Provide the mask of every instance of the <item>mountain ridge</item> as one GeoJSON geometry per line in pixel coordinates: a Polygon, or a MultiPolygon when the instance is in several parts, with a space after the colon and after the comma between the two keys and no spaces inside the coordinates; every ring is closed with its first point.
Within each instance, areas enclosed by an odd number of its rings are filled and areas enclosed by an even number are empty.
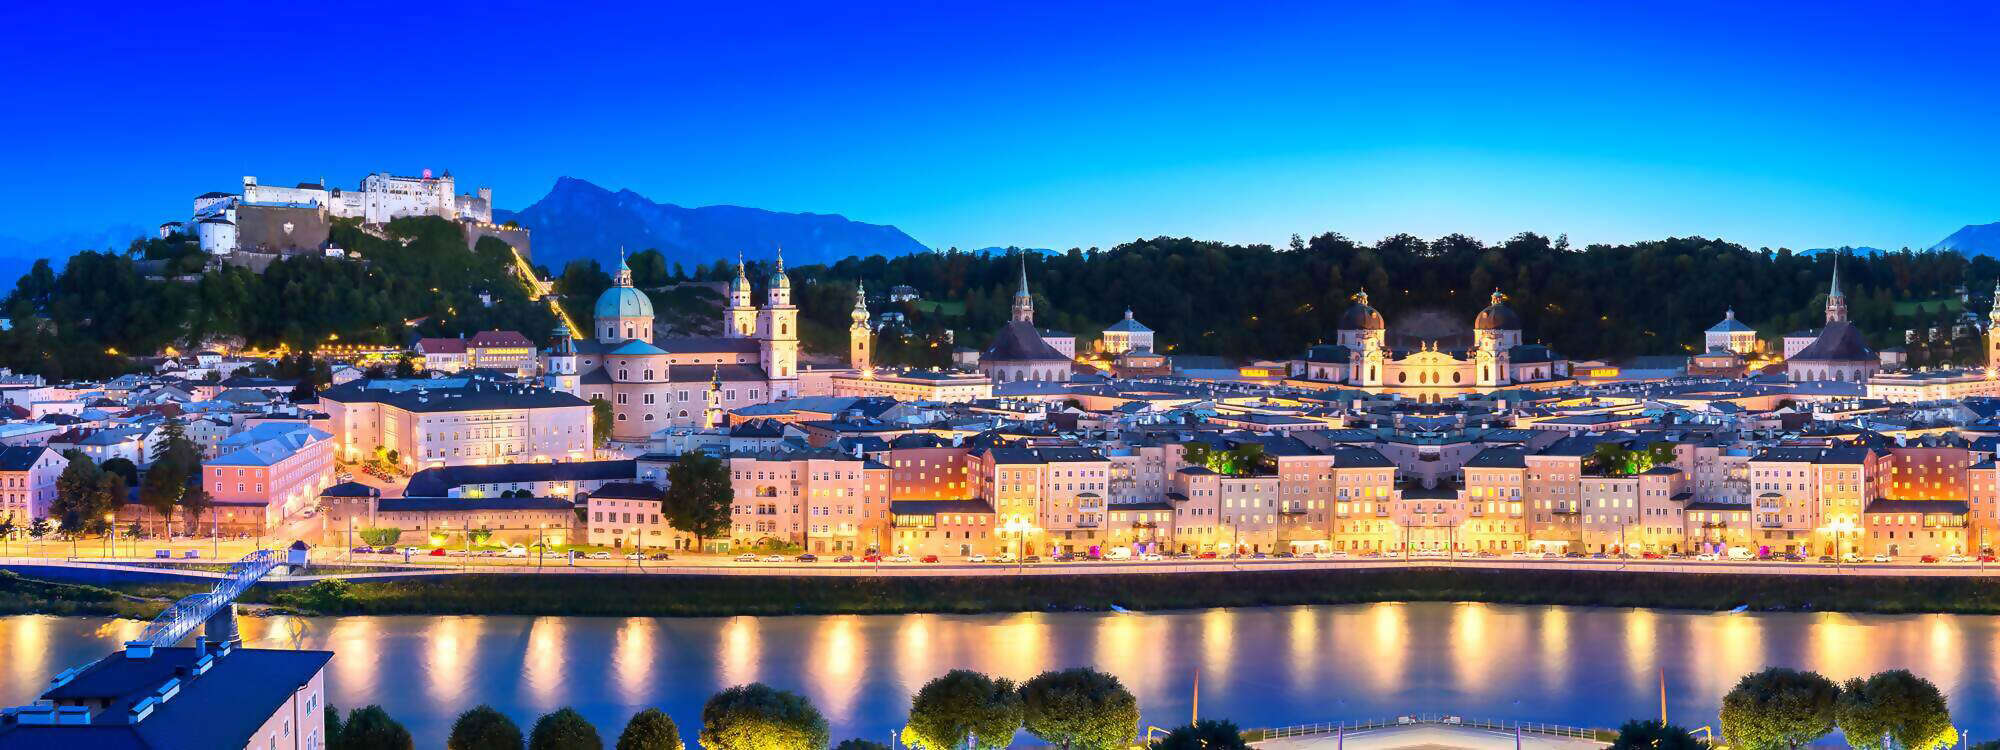
{"type": "Polygon", "coordinates": [[[1956,250],[1967,255],[1982,255],[1992,257],[2000,257],[2000,221],[1986,224],[1968,224],[1929,248],[1931,250],[1956,250]]]}
{"type": "Polygon", "coordinates": [[[726,204],[692,207],[654,201],[628,188],[613,191],[580,178],[559,176],[549,193],[521,210],[495,210],[495,222],[515,221],[532,232],[530,251],[536,262],[557,270],[572,259],[604,259],[621,247],[631,252],[651,248],[659,250],[670,264],[679,262],[691,268],[739,253],[752,258],[771,258],[781,246],[794,264],[830,263],[852,256],[882,255],[889,258],[929,249],[893,225],[856,222],[840,214],[790,213],[726,204]]]}

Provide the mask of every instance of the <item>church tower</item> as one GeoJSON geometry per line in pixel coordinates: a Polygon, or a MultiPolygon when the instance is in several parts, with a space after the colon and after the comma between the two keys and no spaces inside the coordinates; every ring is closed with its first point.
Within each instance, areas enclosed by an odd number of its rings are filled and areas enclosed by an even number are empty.
{"type": "Polygon", "coordinates": [[[738,273],[732,284],[729,296],[729,305],[725,313],[725,329],[723,333],[725,338],[750,338],[756,334],[757,315],[752,299],[752,290],[742,258],[739,253],[738,273]]]}
{"type": "Polygon", "coordinates": [[[599,341],[608,345],[635,339],[650,343],[653,339],[654,312],[649,298],[644,292],[633,287],[633,275],[621,251],[620,264],[612,288],[606,290],[596,301],[593,314],[599,341]]]}
{"type": "Polygon", "coordinates": [[[1830,325],[1835,323],[1848,321],[1848,312],[1847,303],[1841,286],[1839,274],[1839,260],[1836,256],[1836,263],[1833,273],[1825,310],[1826,323],[1830,325]]]}
{"type": "Polygon", "coordinates": [[[722,405],[723,394],[719,371],[719,365],[714,370],[709,388],[704,397],[704,408],[702,425],[703,429],[715,429],[721,427],[724,413],[722,405]]]}
{"type": "Polygon", "coordinates": [[[1034,305],[1032,296],[1029,290],[1025,267],[1025,251],[1021,257],[1019,285],[1012,302],[1012,320],[1032,325],[1034,321],[1034,305]]]}
{"type": "Polygon", "coordinates": [[[849,328],[850,342],[850,366],[859,371],[868,371],[871,365],[871,331],[869,327],[869,314],[866,304],[865,284],[858,283],[855,304],[850,314],[851,323],[849,328]]]}
{"type": "Polygon", "coordinates": [[[789,279],[784,270],[781,247],[776,258],[776,268],[771,278],[767,292],[767,304],[760,314],[758,336],[760,343],[760,360],[770,380],[771,399],[776,400],[797,396],[797,309],[791,304],[789,279]]]}
{"type": "Polygon", "coordinates": [[[1987,366],[1989,373],[2000,371],[2000,281],[1996,281],[1994,304],[1989,314],[1989,322],[1987,332],[1988,347],[1987,360],[1987,366]]]}
{"type": "Polygon", "coordinates": [[[580,395],[580,382],[577,370],[577,353],[569,331],[566,326],[559,325],[552,333],[552,341],[548,356],[545,374],[545,384],[549,389],[574,395],[580,395]]]}

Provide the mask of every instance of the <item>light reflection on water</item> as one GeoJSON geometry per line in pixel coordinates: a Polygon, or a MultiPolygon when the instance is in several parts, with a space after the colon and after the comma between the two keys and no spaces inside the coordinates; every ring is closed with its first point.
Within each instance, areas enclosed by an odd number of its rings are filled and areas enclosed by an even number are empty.
{"type": "MultiPolygon", "coordinates": [[[[1813,668],[1836,680],[1904,666],[1937,682],[1951,697],[1957,723],[1975,737],[2000,735],[2000,617],[1742,614],[1436,603],[1385,604],[1190,611],[1144,614],[1090,613],[732,618],[367,617],[330,619],[242,618],[245,642],[260,647],[332,648],[338,652],[329,682],[333,703],[345,708],[380,702],[413,730],[422,746],[439,745],[455,714],[479,702],[493,705],[526,725],[542,712],[572,704],[612,736],[641,707],[663,708],[691,735],[703,700],[721,687],[756,680],[804,693],[826,714],[837,738],[863,736],[882,741],[902,725],[910,692],[950,668],[965,667],[1020,680],[1047,669],[1087,664],[1118,674],[1140,698],[1147,724],[1184,723],[1191,708],[1190,688],[1200,672],[1201,714],[1255,726],[1439,711],[1484,717],[1599,725],[1656,714],[1662,671],[1668,687],[1670,718],[1693,725],[1714,724],[1718,699],[1741,675],[1772,663],[1813,668]]],[[[21,616],[0,618],[0,704],[31,701],[55,672],[98,658],[144,627],[133,621],[21,616]]]]}

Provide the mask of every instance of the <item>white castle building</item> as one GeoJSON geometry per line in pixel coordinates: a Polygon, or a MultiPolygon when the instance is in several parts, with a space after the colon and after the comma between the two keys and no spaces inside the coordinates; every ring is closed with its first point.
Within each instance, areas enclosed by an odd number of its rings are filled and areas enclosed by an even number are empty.
{"type": "Polygon", "coordinates": [[[436,177],[427,169],[418,176],[399,176],[386,173],[367,174],[355,190],[328,187],[324,181],[286,186],[261,184],[255,176],[245,176],[241,193],[210,192],[194,198],[191,224],[204,252],[223,256],[255,244],[271,244],[271,240],[282,242],[299,224],[324,224],[327,218],[359,219],[368,224],[380,224],[408,216],[435,216],[455,221],[491,224],[493,213],[492,189],[481,187],[472,194],[457,194],[455,179],[448,170],[436,177]],[[243,214],[279,215],[263,223],[284,232],[260,231],[255,234],[265,242],[253,241],[242,228],[248,218],[243,214]]]}

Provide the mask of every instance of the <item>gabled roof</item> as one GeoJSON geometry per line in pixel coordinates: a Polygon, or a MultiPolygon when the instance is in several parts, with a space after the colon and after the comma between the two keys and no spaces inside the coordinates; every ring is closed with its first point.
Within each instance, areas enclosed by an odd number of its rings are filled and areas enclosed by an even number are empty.
{"type": "Polygon", "coordinates": [[[1838,321],[1827,325],[1813,342],[1791,358],[1791,362],[1844,362],[1873,361],[1878,359],[1876,353],[1868,347],[1859,329],[1845,321],[1838,321]]]}
{"type": "Polygon", "coordinates": [[[1014,321],[1004,325],[992,343],[981,355],[981,362],[1002,361],[1045,361],[1068,362],[1070,358],[1066,357],[1049,345],[1032,325],[1021,321],[1014,321]]]}

